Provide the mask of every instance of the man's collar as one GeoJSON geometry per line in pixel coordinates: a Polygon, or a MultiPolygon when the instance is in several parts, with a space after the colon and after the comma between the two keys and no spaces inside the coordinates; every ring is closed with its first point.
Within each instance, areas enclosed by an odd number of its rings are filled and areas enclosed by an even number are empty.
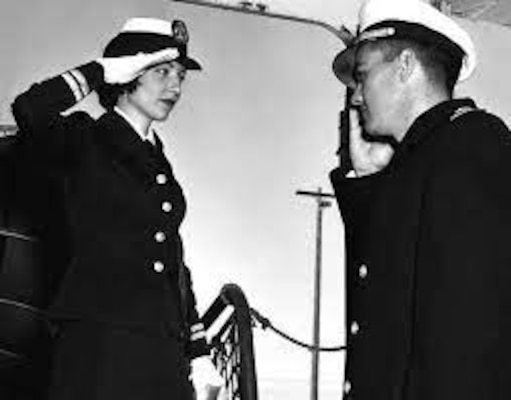
{"type": "Polygon", "coordinates": [[[460,99],[453,99],[442,102],[429,109],[418,117],[409,129],[405,137],[401,143],[412,143],[417,142],[423,133],[433,131],[436,126],[450,122],[451,118],[457,114],[460,109],[465,109],[469,107],[476,110],[476,106],[472,99],[466,98],[460,99]]]}
{"type": "Polygon", "coordinates": [[[475,103],[469,98],[453,99],[442,102],[433,107],[419,116],[408,130],[402,141],[397,144],[395,150],[396,150],[393,159],[399,159],[424,140],[426,140],[434,136],[441,126],[450,123],[458,114],[461,110],[472,109],[476,109],[475,103]]]}

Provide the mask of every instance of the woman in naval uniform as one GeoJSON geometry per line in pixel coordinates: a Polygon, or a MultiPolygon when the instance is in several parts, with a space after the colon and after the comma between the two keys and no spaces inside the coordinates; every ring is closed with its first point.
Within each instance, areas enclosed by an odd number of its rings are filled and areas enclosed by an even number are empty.
{"type": "Polygon", "coordinates": [[[189,359],[207,353],[205,334],[198,317],[188,269],[183,263],[179,227],[185,215],[186,203],[181,189],[163,152],[162,142],[151,127],[152,122],[165,120],[180,97],[182,85],[188,70],[201,70],[200,64],[187,55],[188,34],[183,22],[144,18],[134,18],[127,21],[120,33],[108,43],[101,58],[34,85],[15,99],[13,113],[25,141],[37,151],[37,167],[57,190],[66,228],[63,234],[69,244],[70,261],[48,313],[59,326],[55,347],[49,396],[51,400],[174,399],[193,399],[193,389],[189,380],[189,359]],[[96,90],[106,111],[97,121],[85,112],[62,113],[96,90]]]}

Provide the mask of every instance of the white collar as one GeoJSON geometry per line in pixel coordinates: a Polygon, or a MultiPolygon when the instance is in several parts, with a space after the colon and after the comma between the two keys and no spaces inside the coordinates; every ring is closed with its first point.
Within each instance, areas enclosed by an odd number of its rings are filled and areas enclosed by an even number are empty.
{"type": "Polygon", "coordinates": [[[133,129],[140,137],[143,141],[149,141],[151,144],[156,145],[156,141],[155,134],[153,130],[154,129],[149,129],[147,135],[139,130],[139,129],[135,124],[131,118],[121,109],[117,106],[115,106],[113,110],[126,120],[133,129]]]}

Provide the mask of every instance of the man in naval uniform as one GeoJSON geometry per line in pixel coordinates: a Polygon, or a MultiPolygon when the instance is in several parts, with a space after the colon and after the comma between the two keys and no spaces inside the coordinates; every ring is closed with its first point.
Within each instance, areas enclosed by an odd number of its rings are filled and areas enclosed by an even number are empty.
{"type": "Polygon", "coordinates": [[[368,400],[502,400],[511,398],[511,168],[511,138],[509,130],[499,118],[477,107],[471,99],[453,99],[454,85],[471,74],[476,64],[476,53],[469,35],[454,21],[433,7],[419,0],[368,0],[363,3],[359,16],[359,30],[353,45],[338,54],[334,62],[334,73],[353,90],[350,113],[350,151],[352,170],[335,169],[330,175],[346,231],[347,327],[347,351],[344,386],[345,399],[368,400]]]}

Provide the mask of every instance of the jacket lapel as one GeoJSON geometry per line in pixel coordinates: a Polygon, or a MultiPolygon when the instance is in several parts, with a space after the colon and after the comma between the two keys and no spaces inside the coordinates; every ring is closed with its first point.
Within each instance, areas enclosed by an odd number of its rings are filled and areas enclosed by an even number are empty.
{"type": "Polygon", "coordinates": [[[107,152],[107,156],[114,163],[129,171],[129,174],[134,177],[145,185],[151,185],[155,175],[163,169],[167,172],[170,168],[163,154],[162,145],[161,141],[157,138],[156,147],[149,142],[143,141],[124,118],[114,112],[108,112],[99,118],[97,122],[97,126],[95,138],[103,150],[107,152]]]}

